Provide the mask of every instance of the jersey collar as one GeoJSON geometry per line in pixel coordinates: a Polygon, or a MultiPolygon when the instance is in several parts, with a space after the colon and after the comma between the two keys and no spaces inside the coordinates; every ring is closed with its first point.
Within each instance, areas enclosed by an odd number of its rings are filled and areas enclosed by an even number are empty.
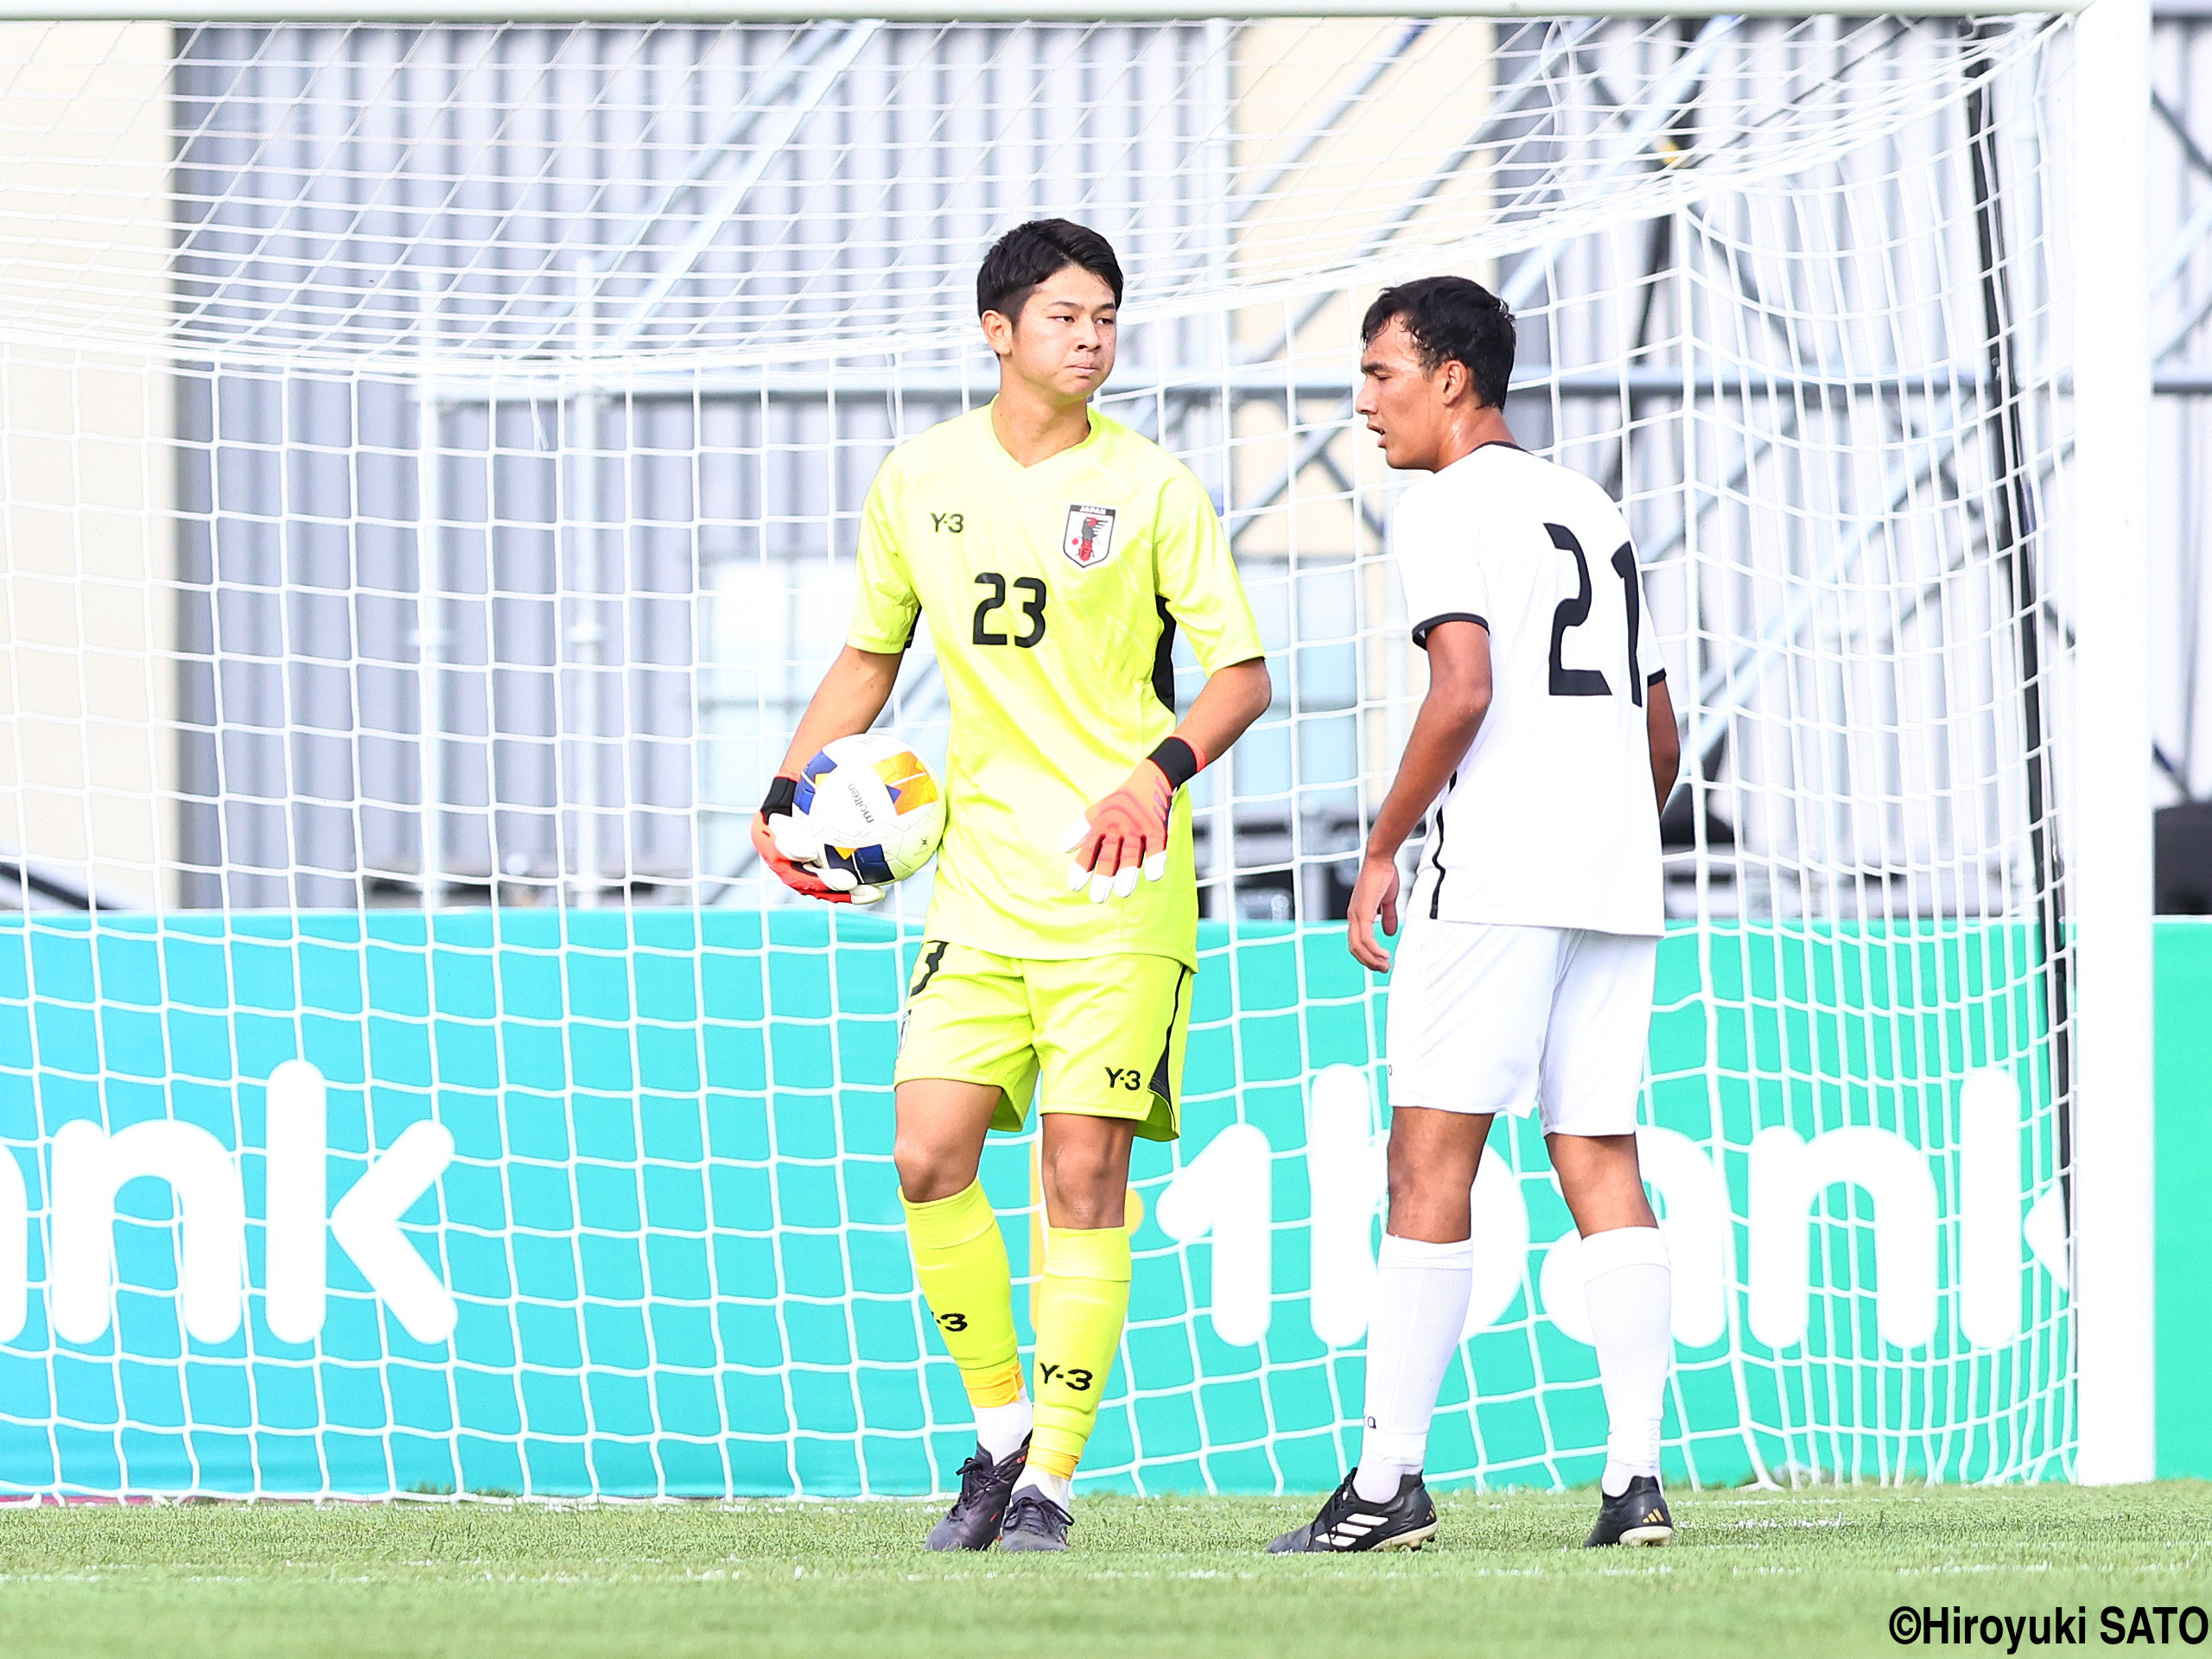
{"type": "Polygon", "coordinates": [[[1475,456],[1490,448],[1495,448],[1523,454],[1529,453],[1519,443],[1505,439],[1492,439],[1482,442],[1433,475],[1438,476],[1465,465],[1475,456]]]}
{"type": "Polygon", "coordinates": [[[1022,476],[1034,476],[1045,468],[1093,450],[1102,440],[1102,423],[1105,418],[1093,405],[1085,407],[1089,429],[1082,442],[1027,467],[1007,451],[999,438],[990,413],[996,401],[995,397],[976,412],[983,422],[991,452],[996,454],[1006,466],[1022,476]]]}

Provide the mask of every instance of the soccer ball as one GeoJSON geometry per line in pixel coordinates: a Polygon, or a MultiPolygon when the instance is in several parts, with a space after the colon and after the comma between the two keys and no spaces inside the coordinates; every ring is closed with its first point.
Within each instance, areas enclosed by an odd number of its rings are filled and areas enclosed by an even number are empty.
{"type": "Polygon", "coordinates": [[[883,887],[915,874],[936,855],[945,826],[945,807],[938,782],[925,762],[905,741],[887,733],[868,732],[834,740],[802,768],[794,804],[805,821],[807,839],[819,843],[818,861],[823,879],[834,887],[883,887]]]}

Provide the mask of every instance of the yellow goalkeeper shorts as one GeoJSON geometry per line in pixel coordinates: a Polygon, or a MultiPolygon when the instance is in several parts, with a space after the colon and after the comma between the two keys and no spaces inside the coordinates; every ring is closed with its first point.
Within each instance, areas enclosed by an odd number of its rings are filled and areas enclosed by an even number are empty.
{"type": "Polygon", "coordinates": [[[1041,1110],[1132,1120],[1141,1138],[1168,1141],[1179,1135],[1179,1098],[1188,1027],[1191,970],[1173,958],[1132,953],[1064,961],[1012,958],[944,941],[926,941],[912,976],[903,1020],[895,1080],[944,1079],[995,1086],[1002,1091],[992,1128],[1008,1131],[1022,1128],[1034,1097],[1041,1110]]]}

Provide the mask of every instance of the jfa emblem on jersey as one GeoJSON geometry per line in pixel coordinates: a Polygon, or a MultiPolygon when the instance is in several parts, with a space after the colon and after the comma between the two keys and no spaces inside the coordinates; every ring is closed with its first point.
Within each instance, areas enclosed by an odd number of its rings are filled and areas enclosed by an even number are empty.
{"type": "Polygon", "coordinates": [[[1062,547],[1065,556],[1079,569],[1087,569],[1104,564],[1112,556],[1116,511],[1114,507],[1076,505],[1070,506],[1062,547]]]}

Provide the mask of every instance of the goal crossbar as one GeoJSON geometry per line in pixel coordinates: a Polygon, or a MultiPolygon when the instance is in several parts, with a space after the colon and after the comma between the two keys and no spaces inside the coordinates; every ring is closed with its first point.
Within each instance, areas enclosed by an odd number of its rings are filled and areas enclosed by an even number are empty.
{"type": "MultiPolygon", "coordinates": [[[[537,0],[518,7],[464,3],[461,0],[370,0],[355,4],[266,3],[264,0],[212,0],[188,9],[149,7],[139,0],[34,0],[29,3],[0,3],[0,22],[165,22],[196,24],[809,22],[828,21],[1018,22],[1051,21],[1035,0],[820,0],[820,3],[739,3],[734,0],[537,0]]],[[[1808,0],[1738,0],[1727,5],[1704,0],[1616,0],[1561,4],[1554,0],[1446,0],[1418,8],[1427,17],[1507,19],[1712,17],[1804,18],[1833,13],[1837,8],[1808,0]]],[[[1402,18],[1409,11],[1402,0],[1221,0],[1195,5],[1173,0],[1102,0],[1081,9],[1084,20],[1097,22],[1402,18]]],[[[2072,15],[2082,10],[2087,0],[1990,6],[1986,0],[1918,0],[1901,14],[1925,17],[2072,15]]]]}

